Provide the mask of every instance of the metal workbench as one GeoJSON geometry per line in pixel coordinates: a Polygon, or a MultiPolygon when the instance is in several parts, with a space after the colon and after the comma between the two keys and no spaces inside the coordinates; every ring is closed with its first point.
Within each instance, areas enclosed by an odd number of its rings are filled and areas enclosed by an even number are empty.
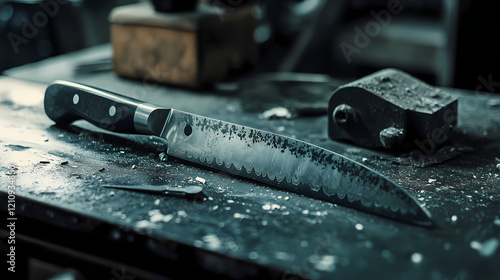
{"type": "MultiPolygon", "coordinates": [[[[17,168],[15,176],[16,258],[17,276],[30,274],[26,268],[34,259],[64,267],[72,267],[91,279],[141,279],[146,278],[187,279],[212,276],[223,278],[292,279],[297,276],[316,279],[498,279],[500,275],[500,174],[495,157],[500,159],[500,97],[485,93],[446,89],[451,94],[459,98],[459,126],[446,150],[427,159],[423,167],[406,157],[365,149],[346,143],[335,142],[327,138],[327,119],[325,115],[278,119],[262,118],[264,110],[280,105],[288,107],[325,104],[338,84],[334,80],[316,85],[304,95],[290,94],[276,86],[267,86],[254,83],[228,84],[211,90],[193,91],[160,85],[152,81],[136,81],[119,78],[112,71],[74,72],[76,66],[86,61],[109,57],[109,46],[101,46],[7,71],[0,81],[0,214],[3,224],[7,224],[7,194],[9,164],[17,168]],[[400,184],[418,199],[431,213],[437,227],[430,229],[402,223],[283,191],[213,170],[209,170],[172,158],[159,158],[167,144],[154,137],[112,134],[81,121],[66,127],[58,127],[44,114],[43,95],[47,84],[56,79],[71,80],[117,92],[153,103],[274,132],[304,140],[340,153],[378,171],[400,184]],[[202,184],[203,178],[206,197],[193,200],[172,196],[163,196],[102,188],[106,184],[166,184],[177,185],[202,184]],[[150,216],[159,213],[163,215],[162,221],[151,221],[150,216]]],[[[3,237],[0,246],[3,261],[9,249],[3,237]]],[[[9,233],[3,225],[0,234],[5,238],[9,233]]],[[[2,271],[8,268],[2,260],[2,271]]],[[[299,83],[291,88],[302,88],[299,83]]]]}

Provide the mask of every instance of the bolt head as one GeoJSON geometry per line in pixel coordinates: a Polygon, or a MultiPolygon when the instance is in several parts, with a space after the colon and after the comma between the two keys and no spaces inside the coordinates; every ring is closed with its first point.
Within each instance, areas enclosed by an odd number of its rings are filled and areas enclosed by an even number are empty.
{"type": "Polygon", "coordinates": [[[344,128],[348,128],[353,126],[357,121],[357,114],[354,108],[346,104],[341,104],[336,107],[333,112],[332,116],[334,121],[339,127],[344,128]]]}

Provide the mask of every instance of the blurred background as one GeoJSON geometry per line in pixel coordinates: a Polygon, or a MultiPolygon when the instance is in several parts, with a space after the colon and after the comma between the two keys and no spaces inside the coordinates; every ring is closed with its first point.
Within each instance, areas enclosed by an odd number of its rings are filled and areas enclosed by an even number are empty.
{"type": "MultiPolygon", "coordinates": [[[[255,3],[254,14],[259,23],[253,35],[260,48],[260,60],[253,72],[272,72],[277,71],[290,72],[323,73],[342,80],[352,80],[380,69],[390,67],[399,68],[434,85],[475,90],[479,87],[485,91],[500,92],[500,86],[495,86],[495,81],[500,81],[500,31],[498,27],[498,1],[479,0],[318,0],[267,0],[243,1],[201,0],[223,8],[229,12],[245,2],[255,3]]],[[[132,0],[50,0],[46,1],[28,0],[1,1],[0,10],[0,72],[18,66],[66,53],[110,42],[110,31],[109,14],[114,7],[142,1],[132,0]]]]}

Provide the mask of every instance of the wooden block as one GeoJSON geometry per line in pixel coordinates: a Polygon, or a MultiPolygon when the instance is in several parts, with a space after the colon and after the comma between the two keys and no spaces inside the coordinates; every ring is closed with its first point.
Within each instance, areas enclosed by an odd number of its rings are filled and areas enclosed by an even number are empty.
{"type": "Polygon", "coordinates": [[[253,38],[254,31],[257,26],[257,21],[251,13],[252,6],[241,7],[224,14],[216,8],[200,3],[196,11],[169,14],[156,12],[149,3],[142,3],[115,8],[110,15],[111,27],[111,39],[113,47],[113,63],[114,71],[120,76],[144,80],[149,83],[156,82],[196,88],[215,82],[224,80],[231,70],[240,68],[245,65],[256,65],[258,58],[258,45],[253,38]]]}

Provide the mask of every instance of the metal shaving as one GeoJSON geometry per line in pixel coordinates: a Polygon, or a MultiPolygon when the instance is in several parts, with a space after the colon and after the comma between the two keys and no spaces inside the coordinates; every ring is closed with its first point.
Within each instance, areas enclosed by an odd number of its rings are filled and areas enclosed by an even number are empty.
{"type": "Polygon", "coordinates": [[[164,162],[168,161],[168,155],[164,152],[163,152],[159,154],[159,157],[160,161],[164,162]]]}
{"type": "Polygon", "coordinates": [[[196,177],[195,180],[203,184],[207,183],[206,182],[206,180],[205,179],[200,177],[196,177]]]}

